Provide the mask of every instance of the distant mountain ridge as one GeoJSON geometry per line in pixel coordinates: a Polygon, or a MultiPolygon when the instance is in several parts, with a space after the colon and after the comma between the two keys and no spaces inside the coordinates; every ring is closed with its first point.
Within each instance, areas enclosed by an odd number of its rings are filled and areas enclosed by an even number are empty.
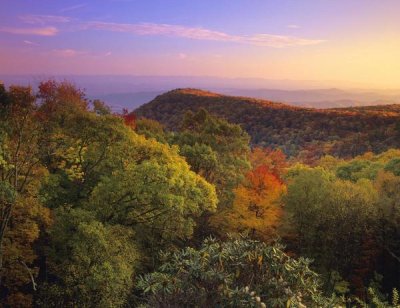
{"type": "Polygon", "coordinates": [[[335,88],[328,88],[326,89],[290,90],[264,89],[235,89],[223,91],[221,93],[238,96],[237,95],[284,102],[292,105],[315,108],[331,108],[357,106],[393,104],[400,101],[400,92],[383,93],[379,92],[355,90],[343,90],[335,88]]]}
{"type": "Polygon", "coordinates": [[[289,155],[296,155],[303,151],[316,151],[320,154],[332,154],[344,157],[358,155],[367,151],[380,152],[400,145],[400,105],[396,105],[327,109],[323,110],[296,106],[259,99],[245,97],[229,96],[196,89],[177,89],[158,96],[150,102],[140,107],[134,111],[137,116],[154,119],[162,123],[169,129],[178,129],[184,115],[188,111],[195,111],[203,108],[215,115],[242,126],[251,136],[253,144],[281,148],[289,155]]]}
{"type": "MultiPolygon", "coordinates": [[[[348,107],[395,104],[396,102],[400,102],[400,96],[395,93],[390,95],[386,94],[371,92],[355,92],[336,89],[320,89],[298,90],[255,89],[239,89],[211,88],[212,90],[225,95],[251,97],[273,101],[279,101],[291,105],[312,108],[318,108],[322,109],[348,107]]],[[[126,108],[131,110],[138,107],[143,104],[148,102],[156,97],[166,91],[158,90],[156,91],[146,91],[102,94],[97,96],[91,95],[104,101],[109,105],[116,109],[126,108]]]]}
{"type": "Polygon", "coordinates": [[[320,108],[330,108],[356,106],[391,104],[400,102],[400,89],[389,90],[375,89],[365,90],[365,85],[354,85],[349,90],[349,85],[343,82],[323,81],[274,80],[258,78],[223,78],[207,76],[140,76],[118,75],[61,75],[57,76],[47,75],[0,75],[0,79],[8,86],[12,84],[37,86],[41,81],[51,78],[58,80],[68,80],[84,90],[89,99],[102,99],[116,111],[120,111],[124,108],[132,110],[152,100],[158,95],[175,88],[197,88],[208,89],[215,92],[227,95],[252,97],[274,101],[278,101],[298,106],[320,108]]]}

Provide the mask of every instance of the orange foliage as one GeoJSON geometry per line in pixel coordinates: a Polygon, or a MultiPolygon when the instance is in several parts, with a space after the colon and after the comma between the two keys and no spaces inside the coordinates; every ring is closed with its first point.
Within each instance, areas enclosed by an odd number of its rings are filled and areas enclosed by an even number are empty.
{"type": "Polygon", "coordinates": [[[133,113],[129,113],[127,109],[123,109],[122,117],[124,121],[125,125],[133,129],[135,129],[136,125],[136,117],[133,113]]]}
{"type": "Polygon", "coordinates": [[[49,80],[40,83],[39,88],[38,98],[42,100],[42,104],[40,110],[40,115],[45,119],[52,116],[55,113],[64,112],[68,113],[73,110],[80,111],[86,111],[88,107],[87,99],[86,101],[85,97],[85,93],[81,90],[77,88],[72,84],[66,81],[60,82],[53,80],[49,80]]]}
{"type": "Polygon", "coordinates": [[[270,239],[275,233],[275,231],[279,224],[282,214],[282,208],[280,202],[280,198],[286,187],[278,177],[265,165],[262,165],[249,172],[246,176],[245,182],[240,185],[235,191],[235,200],[232,208],[222,212],[212,220],[212,224],[219,227],[224,232],[234,233],[237,232],[247,232],[253,237],[265,240],[270,239]]]}
{"type": "Polygon", "coordinates": [[[252,152],[250,156],[250,160],[251,164],[254,169],[261,166],[267,166],[270,172],[280,179],[284,175],[285,171],[288,166],[286,159],[286,155],[279,149],[273,150],[269,148],[263,148],[257,147],[252,150],[252,152]]]}

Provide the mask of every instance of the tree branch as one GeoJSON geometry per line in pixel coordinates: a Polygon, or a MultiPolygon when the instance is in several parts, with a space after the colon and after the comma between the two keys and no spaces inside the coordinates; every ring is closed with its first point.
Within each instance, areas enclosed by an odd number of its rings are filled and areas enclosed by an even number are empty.
{"type": "Polygon", "coordinates": [[[23,260],[19,260],[19,263],[23,265],[27,271],[30,277],[32,284],[33,290],[36,291],[37,289],[37,285],[34,278],[31,270],[23,260]]]}

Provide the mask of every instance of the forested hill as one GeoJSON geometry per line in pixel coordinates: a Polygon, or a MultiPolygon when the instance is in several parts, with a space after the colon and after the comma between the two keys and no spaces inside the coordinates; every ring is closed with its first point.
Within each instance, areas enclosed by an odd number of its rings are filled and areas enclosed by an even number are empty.
{"type": "Polygon", "coordinates": [[[289,155],[318,156],[326,153],[343,157],[354,156],[370,151],[378,153],[391,148],[397,148],[400,144],[400,105],[394,105],[321,110],[317,109],[296,107],[264,100],[242,97],[227,96],[195,89],[177,89],[158,96],[152,101],[138,108],[134,112],[139,118],[144,117],[159,121],[168,129],[177,130],[186,112],[204,108],[214,115],[224,118],[233,123],[239,124],[250,134],[253,144],[264,146],[279,147],[289,155]]]}

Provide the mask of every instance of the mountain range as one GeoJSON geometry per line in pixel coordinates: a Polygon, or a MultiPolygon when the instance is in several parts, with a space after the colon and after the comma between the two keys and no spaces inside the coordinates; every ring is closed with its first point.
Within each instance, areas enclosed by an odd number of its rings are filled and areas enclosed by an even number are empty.
{"type": "Polygon", "coordinates": [[[157,120],[170,130],[178,130],[186,112],[195,112],[201,109],[205,109],[210,113],[234,123],[239,124],[251,136],[252,144],[282,149],[288,156],[301,155],[317,155],[330,154],[341,157],[353,157],[368,151],[381,152],[391,148],[400,146],[400,105],[395,104],[380,106],[323,109],[307,108],[253,98],[226,95],[195,89],[177,89],[158,96],[152,101],[137,108],[134,112],[138,119],[142,117],[157,120]]]}
{"type": "Polygon", "coordinates": [[[109,105],[116,111],[120,111],[124,108],[132,110],[150,101],[160,94],[176,88],[195,88],[206,89],[228,95],[253,97],[266,100],[284,102],[292,105],[305,107],[324,108],[392,104],[400,102],[400,90],[367,89],[363,86],[348,88],[346,84],[333,81],[324,82],[284,80],[273,80],[257,78],[225,78],[202,76],[138,76],[116,75],[101,75],[97,76],[89,75],[64,75],[60,76],[38,75],[0,75],[0,79],[7,85],[15,84],[24,85],[32,85],[35,89],[40,81],[52,78],[59,80],[67,80],[84,89],[90,99],[101,99],[109,105]]]}

